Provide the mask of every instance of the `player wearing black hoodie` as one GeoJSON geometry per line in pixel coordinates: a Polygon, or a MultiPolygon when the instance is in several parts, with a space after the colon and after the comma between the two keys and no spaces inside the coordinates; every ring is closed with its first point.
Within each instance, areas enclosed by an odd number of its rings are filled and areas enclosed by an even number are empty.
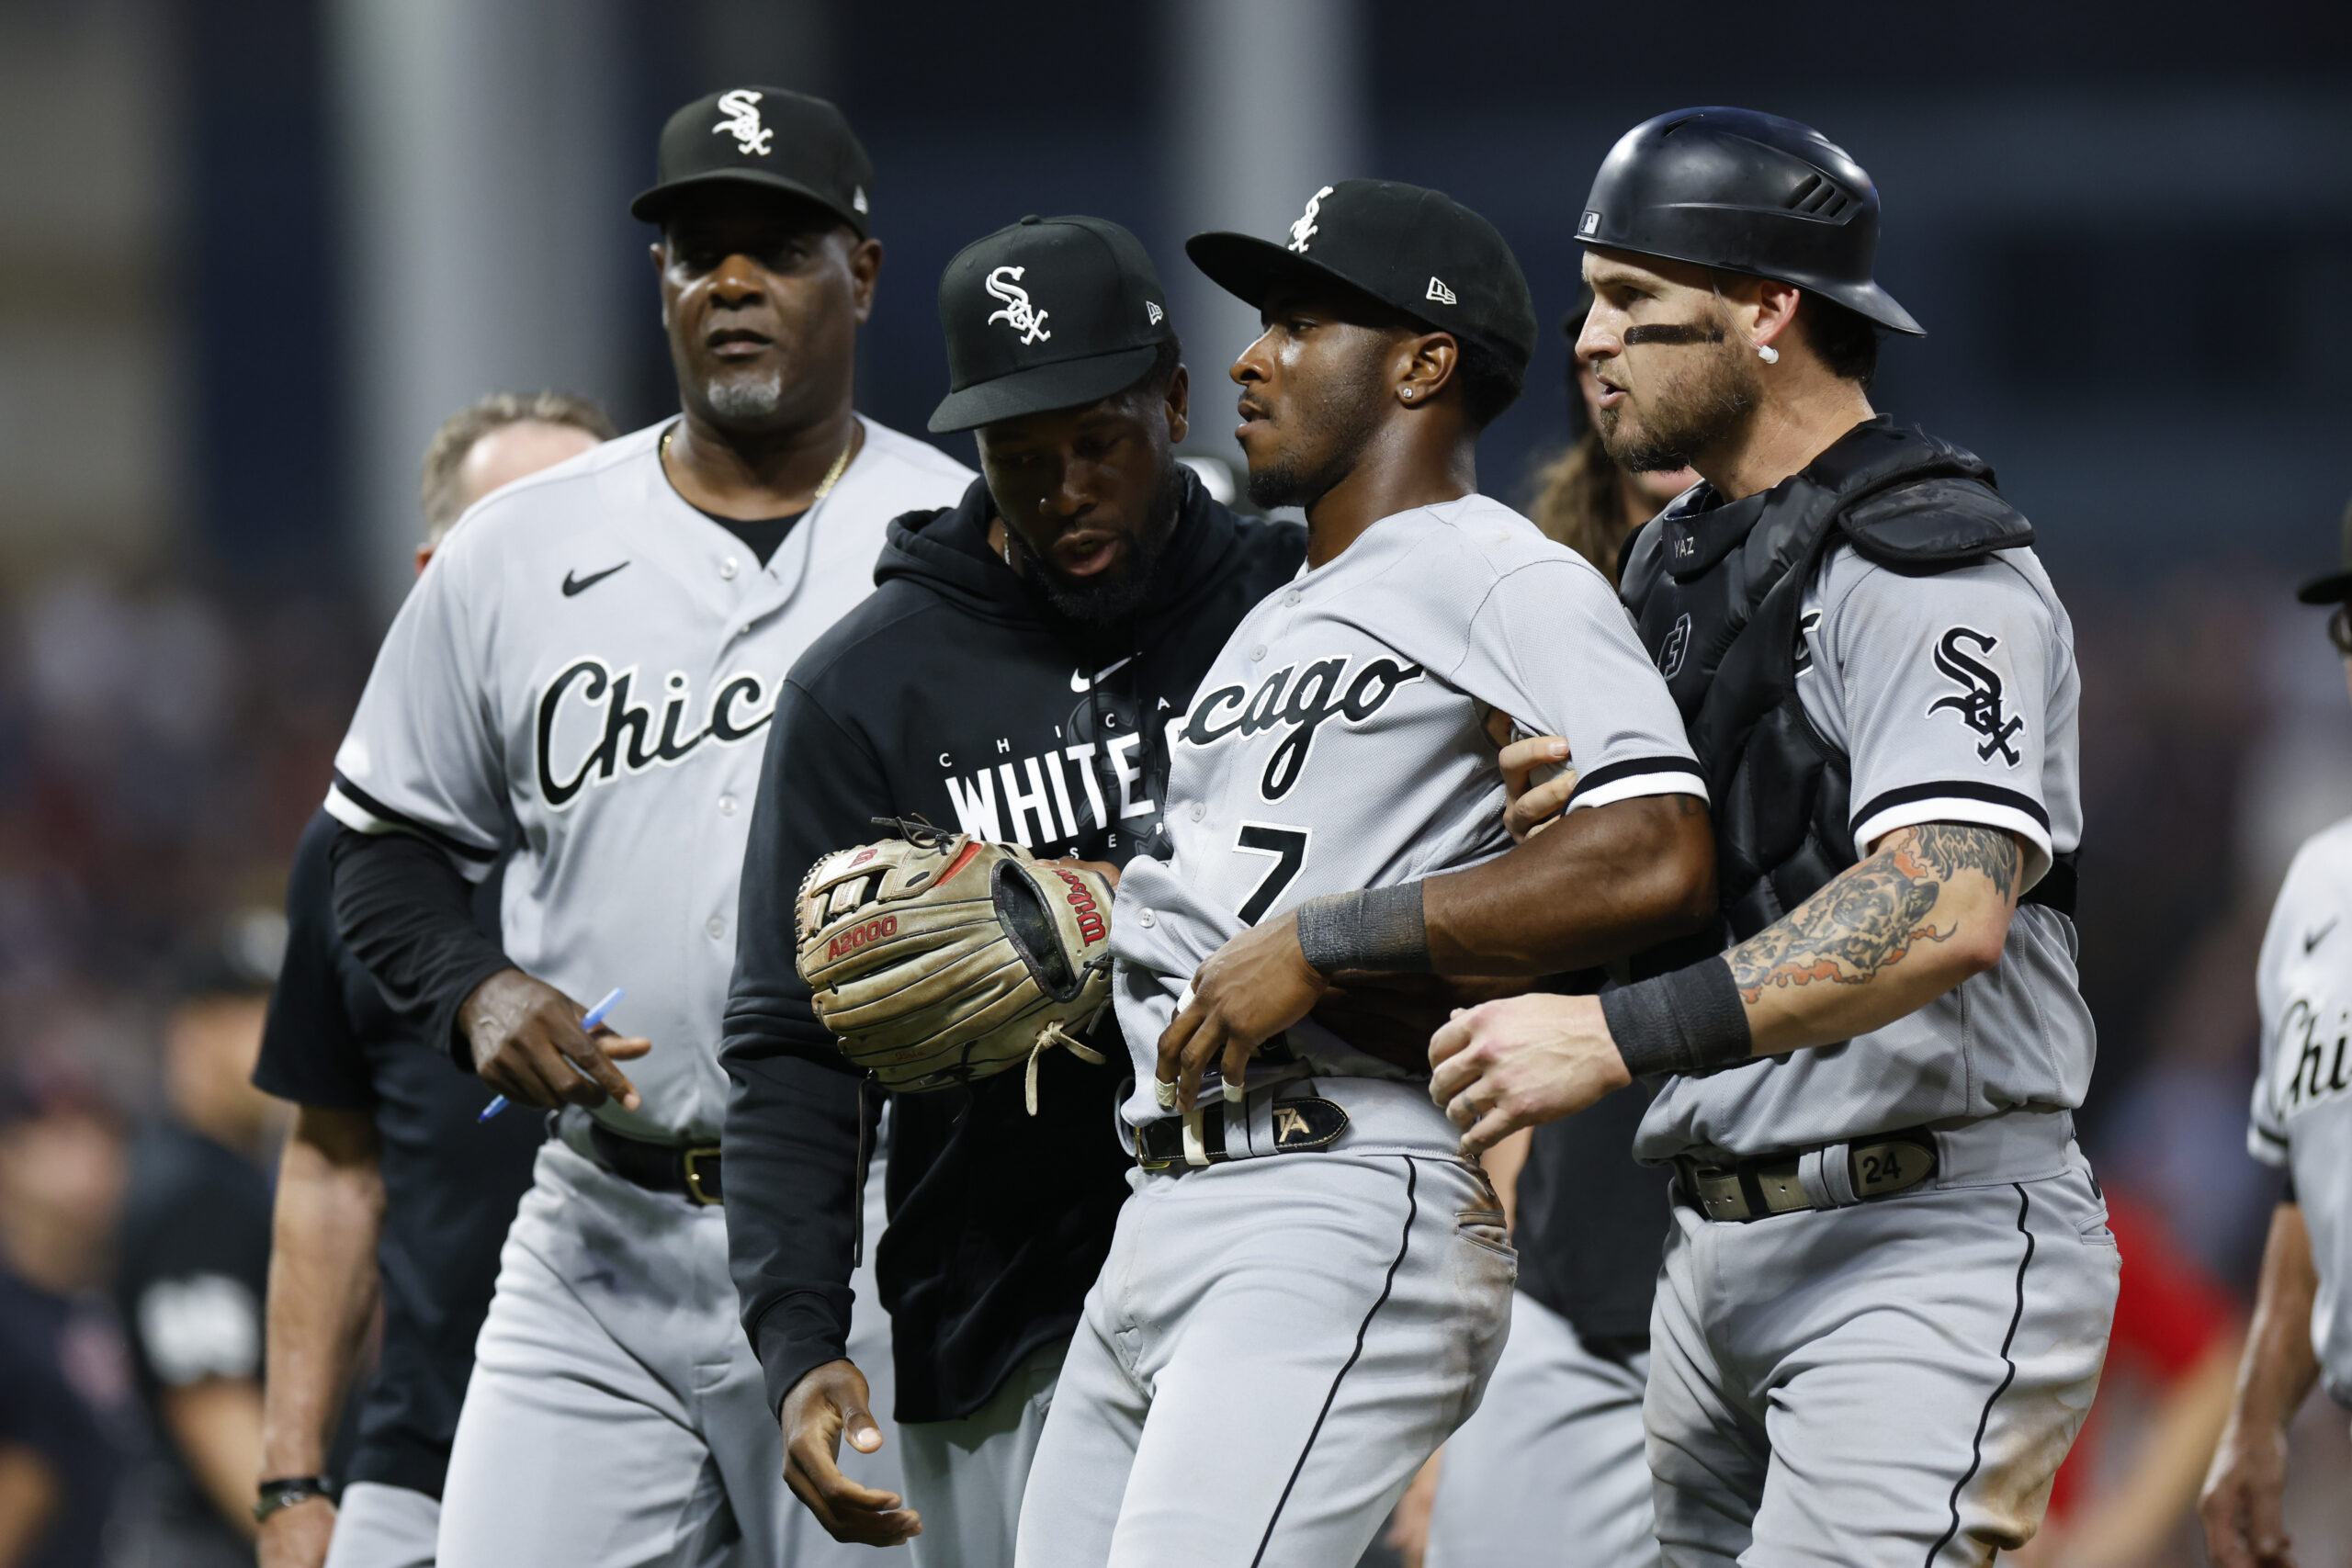
{"type": "Polygon", "coordinates": [[[786,1480],[837,1538],[890,1545],[927,1527],[919,1562],[1009,1568],[1027,1466],[1063,1352],[1108,1248],[1131,1161],[1113,1125],[1126,1055],[1103,1015],[1104,1066],[1056,1051],[1043,1059],[1037,1116],[1025,1114],[1021,1073],[893,1101],[887,1122],[888,1227],[876,1254],[881,1296],[891,1315],[907,1504],[841,1475],[837,1444],[876,1447],[864,1376],[844,1357],[865,1148],[882,1096],[858,1077],[817,1020],[795,967],[794,897],[809,866],[829,852],[878,837],[875,817],[914,817],[1037,852],[1122,864],[1158,832],[1167,728],[1244,613],[1296,574],[1304,529],[1240,517],[1216,502],[1172,452],[1187,429],[1187,379],[1156,272],[1131,234],[1100,219],[1027,220],[970,245],[947,267],[939,292],[954,389],[931,423],[934,432],[978,427],[985,476],[955,508],[899,518],[876,570],[877,591],[803,655],[779,696],[744,869],[738,956],[721,1057],[734,1086],[724,1137],[729,1246],[744,1317],[784,1427],[786,1480]]]}

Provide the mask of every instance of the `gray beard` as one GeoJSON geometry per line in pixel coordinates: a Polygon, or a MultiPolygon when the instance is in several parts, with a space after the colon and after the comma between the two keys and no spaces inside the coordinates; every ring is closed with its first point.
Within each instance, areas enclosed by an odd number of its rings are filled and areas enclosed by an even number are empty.
{"type": "Polygon", "coordinates": [[[707,385],[706,394],[713,413],[722,420],[736,422],[760,420],[771,417],[779,410],[782,400],[782,371],[773,369],[732,378],[715,378],[707,385]]]}

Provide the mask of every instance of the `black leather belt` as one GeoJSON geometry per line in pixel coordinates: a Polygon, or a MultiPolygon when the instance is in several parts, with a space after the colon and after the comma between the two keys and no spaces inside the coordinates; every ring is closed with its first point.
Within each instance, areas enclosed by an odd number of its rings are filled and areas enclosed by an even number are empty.
{"type": "MultiPolygon", "coordinates": [[[[1686,1156],[1676,1157],[1675,1198],[1713,1221],[1746,1223],[1784,1213],[1847,1204],[1816,1205],[1801,1182],[1801,1166],[1815,1150],[1722,1165],[1705,1165],[1686,1156]]],[[[1871,1201],[1910,1190],[1930,1179],[1939,1168],[1934,1136],[1923,1129],[1906,1129],[1846,1144],[1846,1175],[1851,1203],[1871,1201]]]]}
{"type": "Polygon", "coordinates": [[[613,1174],[649,1190],[682,1195],[697,1206],[714,1206],[723,1203],[720,1148],[716,1145],[678,1145],[655,1144],[628,1137],[592,1121],[588,1134],[598,1160],[613,1174]]]}
{"type": "Polygon", "coordinates": [[[1146,1171],[1184,1170],[1265,1155],[1318,1152],[1330,1146],[1347,1129],[1350,1121],[1343,1107],[1317,1096],[1278,1099],[1270,1109],[1274,1145],[1268,1150],[1227,1149],[1227,1103],[1219,1096],[1200,1106],[1191,1117],[1172,1116],[1148,1122],[1136,1130],[1136,1143],[1138,1162],[1146,1171]],[[1186,1139],[1188,1122],[1197,1127],[1197,1142],[1186,1139]]]}

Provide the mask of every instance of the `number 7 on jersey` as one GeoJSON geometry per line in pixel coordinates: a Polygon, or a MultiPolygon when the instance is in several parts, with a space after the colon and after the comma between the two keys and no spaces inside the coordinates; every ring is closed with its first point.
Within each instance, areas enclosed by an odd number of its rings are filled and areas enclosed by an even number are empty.
{"type": "Polygon", "coordinates": [[[1237,913],[1245,925],[1254,926],[1275,903],[1304,866],[1311,833],[1305,829],[1258,823],[1245,823],[1239,828],[1236,847],[1238,852],[1275,856],[1275,863],[1237,913]]]}

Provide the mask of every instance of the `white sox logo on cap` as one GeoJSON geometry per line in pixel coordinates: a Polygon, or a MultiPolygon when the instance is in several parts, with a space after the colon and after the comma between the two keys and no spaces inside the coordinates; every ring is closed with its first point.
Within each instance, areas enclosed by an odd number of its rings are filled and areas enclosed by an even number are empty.
{"type": "Polygon", "coordinates": [[[1321,187],[1310,197],[1301,217],[1290,226],[1291,241],[1287,248],[1294,253],[1304,254],[1308,250],[1308,243],[1318,231],[1319,204],[1322,199],[1334,194],[1333,187],[1328,185],[1321,187]]]}
{"type": "Polygon", "coordinates": [[[1016,282],[1026,274],[1023,266],[1007,265],[996,267],[987,276],[983,286],[989,296],[1004,303],[1003,308],[988,316],[987,322],[1003,321],[1012,330],[1023,334],[1020,342],[1025,345],[1050,339],[1052,333],[1045,327],[1050,312],[1034,308],[1028,293],[1016,282]]]}
{"type": "Polygon", "coordinates": [[[716,104],[719,111],[729,117],[712,128],[712,134],[731,133],[737,140],[739,152],[765,156],[770,152],[773,131],[762,126],[757,106],[763,95],[750,89],[737,89],[721,96],[716,104]]]}

